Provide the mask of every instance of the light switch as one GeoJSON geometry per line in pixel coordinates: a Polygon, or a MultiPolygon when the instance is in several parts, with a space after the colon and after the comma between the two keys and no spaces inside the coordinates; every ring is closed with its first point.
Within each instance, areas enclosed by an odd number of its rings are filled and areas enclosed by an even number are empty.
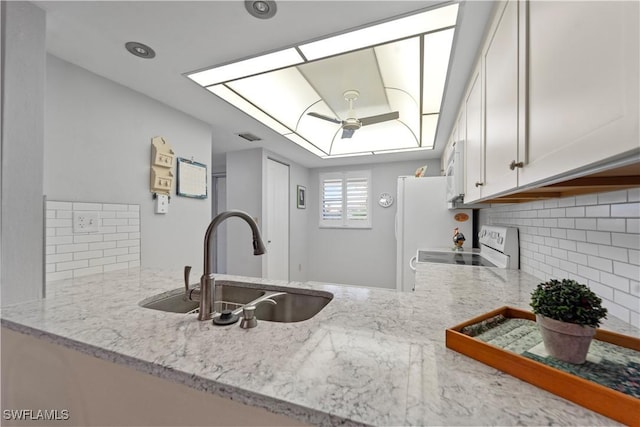
{"type": "Polygon", "coordinates": [[[168,211],[169,200],[169,196],[167,195],[162,194],[158,194],[156,198],[156,206],[155,213],[158,214],[166,214],[168,211]]]}

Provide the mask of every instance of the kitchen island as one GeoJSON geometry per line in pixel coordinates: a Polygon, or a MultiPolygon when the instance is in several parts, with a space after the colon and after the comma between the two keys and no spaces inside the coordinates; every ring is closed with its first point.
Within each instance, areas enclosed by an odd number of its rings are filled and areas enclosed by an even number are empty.
{"type": "MultiPolygon", "coordinates": [[[[156,311],[139,306],[139,302],[162,292],[180,288],[183,273],[132,269],[48,284],[46,299],[5,308],[0,312],[3,330],[8,329],[226,399],[292,418],[301,424],[322,425],[617,425],[614,421],[519,380],[445,347],[445,329],[505,304],[527,309],[531,291],[540,280],[519,271],[477,267],[418,263],[415,293],[402,293],[391,290],[345,286],[313,282],[299,283],[221,275],[216,278],[332,292],[334,299],[312,319],[296,323],[259,322],[257,328],[244,330],[235,325],[221,327],[197,321],[196,316],[156,311]]],[[[603,328],[639,337],[640,330],[611,316],[604,323],[603,328]]]]}

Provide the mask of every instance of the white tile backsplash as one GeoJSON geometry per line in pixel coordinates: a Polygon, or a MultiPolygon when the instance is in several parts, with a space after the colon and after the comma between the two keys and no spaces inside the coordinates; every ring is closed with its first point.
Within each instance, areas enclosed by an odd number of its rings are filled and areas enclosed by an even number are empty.
{"type": "Polygon", "coordinates": [[[586,284],[602,298],[610,314],[636,326],[640,326],[640,205],[640,188],[613,192],[585,195],[513,205],[501,205],[483,209],[482,213],[487,224],[517,227],[520,233],[520,259],[521,269],[545,281],[553,278],[557,279],[570,278],[586,284]]]}
{"type": "Polygon", "coordinates": [[[127,268],[140,266],[140,210],[139,205],[85,202],[46,201],[46,281],[48,282],[127,268]],[[99,231],[89,233],[85,232],[73,233],[73,211],[92,211],[98,213],[100,223],[99,231]]]}

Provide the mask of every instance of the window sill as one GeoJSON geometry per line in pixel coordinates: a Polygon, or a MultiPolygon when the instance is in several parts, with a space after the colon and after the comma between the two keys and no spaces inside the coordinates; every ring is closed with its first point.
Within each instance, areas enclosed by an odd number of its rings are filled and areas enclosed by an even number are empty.
{"type": "Polygon", "coordinates": [[[328,225],[320,225],[319,228],[322,229],[335,229],[356,230],[368,230],[372,229],[372,225],[362,226],[342,226],[334,225],[336,226],[328,225]]]}

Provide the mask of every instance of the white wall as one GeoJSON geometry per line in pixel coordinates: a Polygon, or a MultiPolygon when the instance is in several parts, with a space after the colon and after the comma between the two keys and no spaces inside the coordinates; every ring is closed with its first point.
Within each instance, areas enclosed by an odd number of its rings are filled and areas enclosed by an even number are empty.
{"type": "Polygon", "coordinates": [[[543,280],[568,278],[586,284],[601,297],[610,314],[636,326],[640,326],[640,189],[634,189],[510,205],[480,209],[480,222],[518,227],[520,236],[520,269],[543,280]]]}
{"type": "Polygon", "coordinates": [[[342,167],[312,169],[310,172],[307,199],[309,213],[308,220],[308,247],[309,266],[307,280],[340,283],[372,287],[395,288],[396,274],[396,256],[395,223],[396,203],[387,209],[379,206],[376,201],[380,193],[387,192],[396,198],[397,188],[397,176],[413,175],[416,169],[424,164],[428,165],[427,176],[440,175],[440,161],[436,160],[423,160],[342,167]],[[374,198],[371,229],[328,229],[319,227],[319,174],[326,171],[370,170],[372,174],[372,197],[374,198]]]}
{"type": "Polygon", "coordinates": [[[139,204],[142,242],[141,253],[141,266],[149,268],[178,268],[187,264],[194,266],[194,276],[202,267],[203,236],[211,216],[211,204],[209,199],[204,200],[178,197],[173,190],[167,215],[154,215],[154,203],[149,188],[151,137],[163,136],[173,148],[177,157],[184,157],[208,164],[211,158],[211,131],[210,126],[148,97],[53,56],[47,58],[47,77],[45,111],[44,190],[49,199],[84,202],[139,204]]]}
{"type": "Polygon", "coordinates": [[[1,2],[2,67],[1,72],[2,83],[1,148],[1,233],[1,271],[0,276],[2,299],[2,306],[42,297],[44,256],[43,239],[44,235],[43,174],[44,109],[43,105],[45,93],[45,37],[46,19],[44,11],[27,2],[1,2]]]}

